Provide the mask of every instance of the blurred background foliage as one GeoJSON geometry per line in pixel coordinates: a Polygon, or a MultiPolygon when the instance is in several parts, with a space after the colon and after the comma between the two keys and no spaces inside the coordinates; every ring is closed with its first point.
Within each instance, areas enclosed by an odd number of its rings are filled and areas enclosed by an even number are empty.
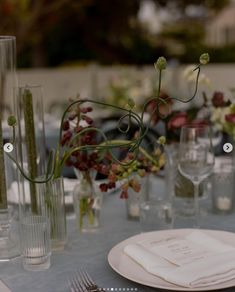
{"type": "Polygon", "coordinates": [[[222,42],[219,46],[207,41],[207,28],[216,17],[234,1],[226,0],[221,1],[215,0],[168,0],[49,0],[0,0],[0,34],[16,35],[19,67],[40,67],[84,64],[92,62],[103,64],[149,64],[160,55],[185,63],[194,61],[202,51],[209,51],[214,62],[227,62],[235,61],[234,51],[235,47],[235,38],[228,42],[222,42]]]}

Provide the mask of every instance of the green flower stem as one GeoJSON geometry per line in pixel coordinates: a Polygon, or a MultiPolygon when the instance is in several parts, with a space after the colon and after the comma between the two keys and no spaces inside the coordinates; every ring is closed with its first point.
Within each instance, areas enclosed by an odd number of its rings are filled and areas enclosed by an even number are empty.
{"type": "Polygon", "coordinates": [[[159,79],[158,86],[157,97],[160,97],[161,86],[162,76],[162,69],[160,69],[159,72],[159,79]]]}
{"type": "Polygon", "coordinates": [[[81,197],[79,201],[79,211],[80,209],[79,216],[79,227],[81,231],[81,228],[82,230],[84,217],[87,217],[88,221],[89,224],[92,225],[94,224],[94,216],[93,207],[94,199],[93,195],[94,189],[92,180],[89,169],[88,171],[82,171],[82,181],[87,181],[85,182],[89,185],[89,189],[90,193],[87,193],[86,196],[81,197]]]}
{"type": "Polygon", "coordinates": [[[6,185],[5,168],[4,154],[3,145],[3,140],[2,129],[1,112],[0,113],[0,209],[7,209],[8,206],[7,201],[7,192],[6,185]]]}
{"type": "Polygon", "coordinates": [[[51,240],[57,237],[56,228],[57,223],[56,220],[57,218],[56,213],[57,215],[56,204],[58,202],[55,202],[54,194],[51,195],[51,192],[53,192],[53,188],[52,183],[53,185],[53,181],[49,181],[48,183],[47,181],[45,188],[46,188],[45,197],[44,196],[45,203],[49,217],[50,223],[51,240]]]}
{"type": "Polygon", "coordinates": [[[140,152],[148,159],[155,164],[156,164],[156,160],[148,153],[146,153],[148,152],[143,149],[145,148],[139,147],[140,152]]]}
{"type": "Polygon", "coordinates": [[[169,99],[178,101],[183,103],[187,103],[193,100],[197,94],[199,77],[200,76],[201,64],[200,64],[192,71],[197,71],[196,79],[195,83],[195,87],[193,95],[189,98],[185,100],[174,97],[169,97],[164,100],[165,99],[160,98],[161,83],[162,75],[162,70],[159,70],[159,78],[158,87],[157,96],[146,101],[143,107],[143,110],[141,116],[141,122],[143,125],[143,120],[144,114],[146,110],[148,105],[153,101],[157,101],[157,105],[150,115],[150,117],[145,130],[140,138],[141,139],[146,135],[149,129],[153,115],[157,112],[162,118],[161,112],[160,114],[159,109],[159,105],[162,103],[167,106],[168,104],[167,102],[169,99]]]}
{"type": "Polygon", "coordinates": [[[43,183],[47,183],[48,182],[54,177],[55,161],[54,156],[50,159],[54,161],[52,168],[49,175],[48,176],[45,180],[43,179],[31,179],[31,177],[27,176],[27,175],[24,170],[16,160],[14,157],[13,157],[8,153],[5,154],[13,161],[24,178],[30,182],[36,184],[34,183],[39,183],[39,184],[43,183]]]}
{"type": "MultiPolygon", "coordinates": [[[[33,105],[32,94],[29,89],[25,88],[22,96],[23,102],[23,108],[25,127],[25,138],[27,154],[27,159],[28,165],[29,175],[31,179],[35,179],[37,176],[37,157],[36,142],[35,133],[34,118],[33,105]]],[[[37,205],[36,190],[36,186],[34,183],[30,182],[30,190],[31,204],[32,212],[37,213],[37,205]]]]}

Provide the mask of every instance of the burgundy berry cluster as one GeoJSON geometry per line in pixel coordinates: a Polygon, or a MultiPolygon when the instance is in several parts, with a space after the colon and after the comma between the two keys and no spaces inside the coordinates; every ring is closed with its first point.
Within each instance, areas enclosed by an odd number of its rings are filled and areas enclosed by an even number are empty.
{"type": "MultiPolygon", "coordinates": [[[[92,145],[96,145],[96,131],[88,128],[95,128],[93,119],[88,115],[94,109],[90,106],[86,107],[81,107],[76,105],[69,113],[67,118],[64,122],[62,126],[63,133],[61,141],[61,145],[68,148],[73,149],[80,146],[92,145]],[[89,130],[83,133],[80,133],[86,129],[89,130]]],[[[99,156],[97,151],[88,150],[84,150],[80,151],[74,151],[70,157],[66,161],[67,166],[72,166],[82,171],[87,171],[90,169],[95,169],[99,168],[99,156]]]]}

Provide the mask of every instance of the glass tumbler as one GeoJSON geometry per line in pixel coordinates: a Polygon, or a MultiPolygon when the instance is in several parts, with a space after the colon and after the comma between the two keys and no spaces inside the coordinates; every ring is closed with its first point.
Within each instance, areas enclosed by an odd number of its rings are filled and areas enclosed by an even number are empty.
{"type": "Polygon", "coordinates": [[[50,266],[51,247],[50,244],[50,224],[48,219],[46,216],[36,215],[31,215],[23,218],[21,222],[21,249],[23,261],[23,266],[25,270],[32,271],[39,271],[48,269],[50,266]]]}
{"type": "Polygon", "coordinates": [[[140,204],[140,220],[141,230],[144,232],[158,230],[162,230],[169,229],[173,228],[173,224],[174,218],[173,214],[172,205],[171,203],[163,200],[158,200],[154,201],[147,201],[140,204]]]}

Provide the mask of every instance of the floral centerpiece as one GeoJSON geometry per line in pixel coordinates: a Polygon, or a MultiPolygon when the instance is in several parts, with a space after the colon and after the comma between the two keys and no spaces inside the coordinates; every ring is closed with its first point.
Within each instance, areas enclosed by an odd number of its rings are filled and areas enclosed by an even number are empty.
{"type": "MultiPolygon", "coordinates": [[[[159,78],[157,92],[155,96],[146,101],[140,114],[134,112],[135,104],[132,99],[128,99],[126,108],[117,105],[88,99],[79,99],[71,102],[65,110],[62,116],[59,137],[59,142],[55,151],[51,151],[49,156],[47,170],[43,178],[36,178],[31,175],[26,173],[22,167],[12,156],[8,154],[11,159],[16,163],[22,175],[31,183],[43,184],[60,177],[63,167],[66,163],[86,173],[91,168],[101,172],[106,172],[110,169],[109,183],[101,188],[113,187],[116,179],[126,178],[132,176],[133,172],[137,172],[140,176],[149,171],[158,171],[161,167],[163,163],[163,158],[162,153],[158,151],[150,153],[141,148],[143,140],[147,134],[150,126],[151,120],[155,113],[159,113],[159,108],[163,105],[168,105],[172,100],[168,97],[164,99],[160,96],[161,90],[162,71],[166,69],[166,58],[160,57],[155,64],[155,68],[159,71],[159,78]],[[130,129],[133,122],[139,127],[138,132],[132,140],[108,140],[104,133],[100,129],[95,127],[92,120],[87,114],[92,108],[83,105],[89,103],[107,107],[117,110],[123,114],[118,123],[117,127],[123,133],[127,133],[130,129]],[[146,110],[150,103],[155,101],[156,105],[149,114],[150,118],[146,126],[143,122],[146,110]],[[126,149],[127,157],[121,160],[117,158],[113,152],[114,149],[123,149],[126,149]],[[101,137],[101,141],[96,142],[94,138],[95,133],[101,137]],[[100,168],[101,163],[106,157],[109,162],[100,168]],[[125,119],[128,126],[124,129],[120,126],[125,119]],[[86,122],[85,126],[80,122],[86,122]],[[118,163],[122,168],[117,167],[118,163]]],[[[209,60],[208,54],[203,54],[200,58],[200,63],[195,69],[197,73],[195,92],[192,97],[187,100],[176,99],[185,103],[192,100],[196,94],[201,65],[206,64],[209,60]]],[[[139,189],[135,180],[129,180],[128,184],[124,183],[122,189],[122,197],[126,197],[128,187],[139,189]]],[[[87,195],[87,200],[81,200],[83,205],[82,209],[88,213],[92,200],[91,195],[87,195]]],[[[160,144],[164,144],[164,138],[159,139],[160,144]]]]}

